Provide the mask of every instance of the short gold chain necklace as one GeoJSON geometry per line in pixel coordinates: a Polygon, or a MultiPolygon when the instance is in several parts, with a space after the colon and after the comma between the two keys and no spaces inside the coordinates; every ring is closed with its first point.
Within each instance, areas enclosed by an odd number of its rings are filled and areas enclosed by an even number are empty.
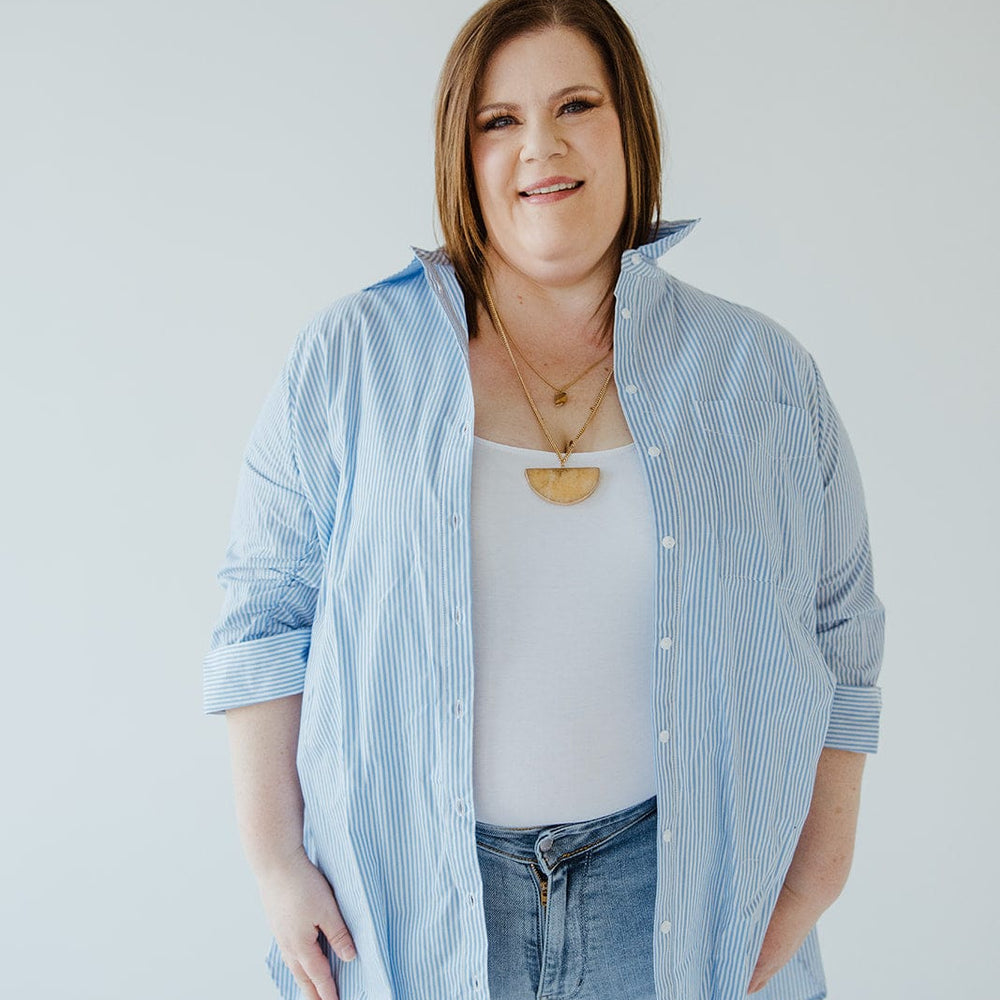
{"type": "Polygon", "coordinates": [[[552,503],[563,505],[575,504],[589,497],[596,489],[600,476],[600,469],[596,467],[566,467],[566,463],[576,444],[591,423],[606,395],[613,375],[613,366],[609,371],[583,425],[573,438],[567,441],[563,451],[556,445],[529,391],[515,359],[509,337],[501,321],[487,283],[484,287],[488,309],[493,323],[500,334],[522,388],[533,413],[550,446],[558,457],[559,468],[526,468],[525,475],[529,486],[538,496],[552,503]]]}
{"type": "Polygon", "coordinates": [[[575,378],[561,387],[554,385],[540,372],[533,366],[513,337],[507,332],[507,338],[530,370],[554,392],[553,401],[554,406],[561,406],[568,402],[568,390],[592,371],[610,355],[614,348],[609,348],[606,353],[575,378]]]}

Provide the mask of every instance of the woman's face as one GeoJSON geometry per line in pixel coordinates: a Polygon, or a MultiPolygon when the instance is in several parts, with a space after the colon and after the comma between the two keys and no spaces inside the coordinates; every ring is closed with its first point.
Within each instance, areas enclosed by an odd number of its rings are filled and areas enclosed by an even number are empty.
{"type": "Polygon", "coordinates": [[[618,115],[613,103],[611,85],[600,55],[583,33],[558,26],[514,38],[498,49],[486,66],[473,109],[470,136],[475,185],[487,231],[488,248],[508,264],[541,284],[566,285],[582,280],[617,257],[616,240],[625,214],[627,189],[625,160],[618,115]]]}

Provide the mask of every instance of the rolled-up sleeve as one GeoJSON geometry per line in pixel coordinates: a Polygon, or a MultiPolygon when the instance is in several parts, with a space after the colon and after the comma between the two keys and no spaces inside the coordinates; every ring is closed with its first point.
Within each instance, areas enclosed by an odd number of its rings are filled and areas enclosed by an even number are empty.
{"type": "Polygon", "coordinates": [[[224,590],[223,606],[203,663],[203,706],[206,713],[217,714],[231,708],[300,693],[303,689],[312,625],[321,573],[321,554],[315,517],[304,492],[294,452],[291,429],[289,378],[291,355],[269,392],[250,435],[240,471],[228,545],[218,579],[224,590]]]}
{"type": "Polygon", "coordinates": [[[825,746],[870,754],[877,751],[881,710],[881,690],[877,684],[883,656],[885,609],[875,592],[868,522],[864,494],[856,458],[846,431],[817,366],[813,360],[819,453],[823,474],[823,540],[816,599],[816,639],[836,682],[825,746]]]}

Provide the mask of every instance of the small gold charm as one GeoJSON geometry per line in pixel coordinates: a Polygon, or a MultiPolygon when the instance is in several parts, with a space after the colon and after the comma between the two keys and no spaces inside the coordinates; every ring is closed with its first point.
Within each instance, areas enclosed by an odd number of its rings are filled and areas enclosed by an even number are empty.
{"type": "Polygon", "coordinates": [[[554,400],[554,405],[559,406],[564,405],[567,401],[568,397],[566,392],[562,390],[555,393],[554,400]]]}

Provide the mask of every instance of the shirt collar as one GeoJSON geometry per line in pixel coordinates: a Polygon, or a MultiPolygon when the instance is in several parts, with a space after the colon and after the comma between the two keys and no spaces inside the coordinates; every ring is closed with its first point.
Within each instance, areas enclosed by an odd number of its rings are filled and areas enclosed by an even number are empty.
{"type": "MultiPolygon", "coordinates": [[[[426,277],[447,315],[463,349],[468,349],[464,299],[451,261],[442,247],[432,250],[411,246],[415,256],[408,266],[398,273],[378,283],[383,285],[407,278],[423,269],[426,277]]],[[[627,251],[622,254],[622,274],[627,270],[637,275],[663,275],[656,263],[669,249],[684,238],[701,218],[660,221],[652,241],[627,251]]]]}
{"type": "Polygon", "coordinates": [[[672,247],[686,237],[700,220],[700,217],[692,219],[676,220],[664,220],[659,223],[654,237],[651,241],[632,250],[624,251],[623,260],[630,254],[643,257],[655,263],[661,257],[672,247]]]}

